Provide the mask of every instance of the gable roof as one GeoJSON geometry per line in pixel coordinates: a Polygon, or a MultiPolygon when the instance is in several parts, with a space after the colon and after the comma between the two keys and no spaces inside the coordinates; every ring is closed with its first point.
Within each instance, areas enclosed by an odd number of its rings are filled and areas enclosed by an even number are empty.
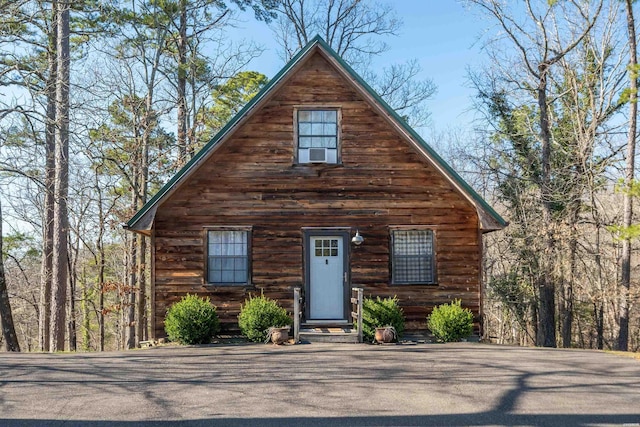
{"type": "Polygon", "coordinates": [[[318,35],[297,53],[259,92],[199,151],[122,227],[126,229],[148,235],[152,227],[157,207],[169,196],[205,161],[209,158],[219,145],[225,141],[265,103],[305,61],[319,51],[337,70],[345,78],[352,83],[357,92],[365,98],[374,108],[380,114],[423,155],[424,159],[439,171],[476,209],[479,216],[480,227],[483,232],[495,231],[504,228],[508,223],[425,142],[420,135],[405,122],[353,69],[318,35]]]}

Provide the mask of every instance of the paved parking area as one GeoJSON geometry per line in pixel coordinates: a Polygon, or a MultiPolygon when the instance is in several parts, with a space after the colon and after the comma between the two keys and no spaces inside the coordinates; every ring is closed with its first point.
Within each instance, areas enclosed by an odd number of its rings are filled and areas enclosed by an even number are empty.
{"type": "Polygon", "coordinates": [[[195,347],[164,347],[118,353],[66,354],[0,354],[0,426],[213,426],[404,426],[449,425],[640,425],[640,360],[594,351],[506,347],[471,343],[442,345],[430,344],[387,346],[343,344],[316,344],[276,347],[268,345],[219,345],[195,347]]]}

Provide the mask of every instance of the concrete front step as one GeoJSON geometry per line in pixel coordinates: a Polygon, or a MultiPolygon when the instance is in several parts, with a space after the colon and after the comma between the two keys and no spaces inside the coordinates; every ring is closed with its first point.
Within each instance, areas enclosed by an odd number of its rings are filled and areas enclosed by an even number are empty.
{"type": "Polygon", "coordinates": [[[317,327],[315,328],[301,328],[299,336],[301,342],[307,342],[312,343],[316,342],[329,343],[358,343],[358,334],[356,330],[351,328],[329,328],[317,327]]]}

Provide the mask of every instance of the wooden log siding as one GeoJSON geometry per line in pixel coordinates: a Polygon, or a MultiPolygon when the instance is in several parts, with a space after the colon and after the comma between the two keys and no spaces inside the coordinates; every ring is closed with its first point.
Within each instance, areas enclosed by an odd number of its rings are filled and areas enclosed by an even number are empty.
{"type": "Polygon", "coordinates": [[[406,313],[409,329],[424,329],[426,316],[434,306],[458,298],[478,316],[480,308],[480,236],[476,209],[415,152],[350,86],[320,55],[316,54],[241,128],[204,164],[158,208],[155,223],[155,335],[164,336],[163,323],[167,308],[187,293],[208,295],[217,307],[225,330],[235,330],[241,303],[251,294],[260,292],[279,301],[289,311],[293,311],[293,288],[303,285],[303,227],[327,227],[340,226],[357,228],[365,239],[364,245],[351,247],[351,282],[364,287],[365,295],[397,296],[406,313]],[[341,107],[341,165],[295,165],[294,109],[307,103],[341,107]],[[214,286],[206,285],[206,226],[243,226],[252,225],[251,260],[252,287],[214,286]],[[432,226],[435,233],[437,285],[390,285],[390,225],[432,226]]]}

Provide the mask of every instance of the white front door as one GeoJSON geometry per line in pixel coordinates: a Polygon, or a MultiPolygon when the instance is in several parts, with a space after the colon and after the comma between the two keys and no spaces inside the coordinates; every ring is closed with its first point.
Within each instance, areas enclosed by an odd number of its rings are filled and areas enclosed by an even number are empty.
{"type": "Polygon", "coordinates": [[[344,284],[345,280],[344,257],[344,245],[342,236],[310,236],[310,263],[309,267],[310,281],[310,294],[308,299],[310,320],[342,320],[346,317],[344,307],[345,301],[344,284]]]}

